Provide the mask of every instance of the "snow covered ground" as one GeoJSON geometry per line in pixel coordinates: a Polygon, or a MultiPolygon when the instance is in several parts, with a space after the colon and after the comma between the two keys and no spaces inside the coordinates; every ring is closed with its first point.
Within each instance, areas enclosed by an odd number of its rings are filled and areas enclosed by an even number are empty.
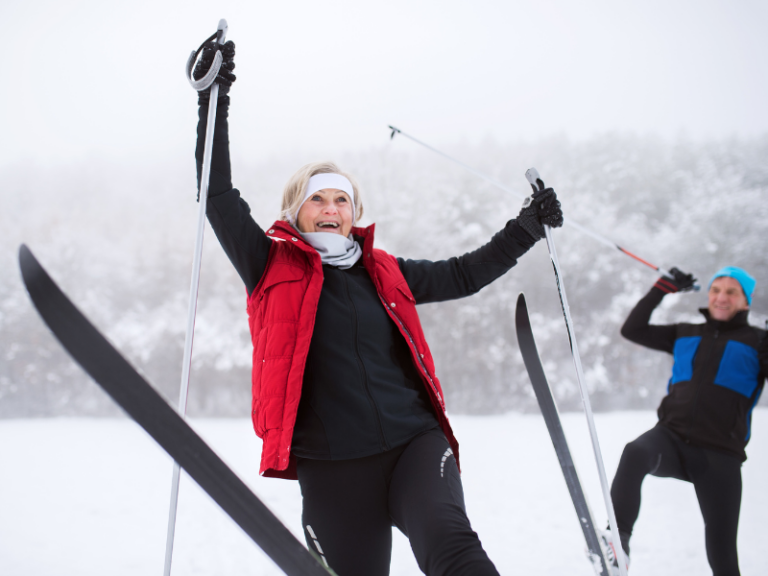
{"type": "MultiPolygon", "coordinates": [[[[122,419],[37,419],[0,421],[0,573],[4,576],[62,576],[162,574],[172,467],[169,457],[134,422],[122,419]]],[[[469,515],[485,546],[502,574],[592,575],[583,553],[583,540],[541,416],[510,414],[496,417],[457,416],[452,419],[462,446],[463,478],[469,515]]],[[[633,541],[631,576],[674,574],[680,576],[710,574],[704,551],[703,528],[692,486],[679,481],[648,478],[644,486],[642,510],[633,541]]],[[[182,477],[173,574],[177,575],[282,574],[189,477],[182,477]]],[[[246,420],[194,420],[192,425],[291,529],[300,537],[300,497],[297,483],[258,477],[259,443],[246,420]]],[[[754,432],[743,471],[744,491],[739,539],[742,575],[765,574],[766,561],[763,549],[768,530],[764,521],[768,506],[768,409],[758,409],[754,416],[754,432]]],[[[653,412],[615,412],[596,416],[607,473],[612,477],[624,444],[655,424],[653,412]]],[[[606,517],[583,414],[565,414],[564,423],[582,479],[600,525],[606,517]]],[[[420,574],[405,538],[396,531],[391,574],[397,576],[420,574]]]]}

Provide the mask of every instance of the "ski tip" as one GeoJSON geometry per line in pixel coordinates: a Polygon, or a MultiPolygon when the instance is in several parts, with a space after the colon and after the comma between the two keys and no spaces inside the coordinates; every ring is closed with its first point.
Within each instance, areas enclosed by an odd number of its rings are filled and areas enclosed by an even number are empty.
{"type": "Polygon", "coordinates": [[[30,250],[26,244],[22,243],[19,247],[19,256],[20,260],[28,255],[32,255],[30,250]]]}
{"type": "Polygon", "coordinates": [[[28,289],[29,283],[35,273],[39,272],[41,268],[39,263],[27,245],[22,243],[19,248],[19,264],[23,280],[28,289]]]}
{"type": "Polygon", "coordinates": [[[525,296],[523,292],[521,292],[518,297],[516,307],[516,316],[519,316],[521,314],[527,314],[527,305],[525,296]]]}
{"type": "Polygon", "coordinates": [[[50,277],[26,244],[21,244],[19,248],[19,264],[23,282],[35,308],[40,310],[38,298],[39,292],[39,287],[51,281],[50,277]]]}
{"type": "Polygon", "coordinates": [[[515,317],[515,326],[519,335],[519,330],[527,325],[530,325],[528,314],[527,305],[524,293],[522,291],[518,297],[516,306],[515,317]]]}

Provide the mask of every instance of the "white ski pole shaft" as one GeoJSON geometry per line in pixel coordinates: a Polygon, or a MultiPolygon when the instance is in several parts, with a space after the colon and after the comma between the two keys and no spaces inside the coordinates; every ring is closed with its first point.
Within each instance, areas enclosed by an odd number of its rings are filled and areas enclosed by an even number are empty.
{"type": "MultiPolygon", "coordinates": [[[[402,131],[394,126],[388,125],[391,132],[391,140],[397,134],[401,134],[405,137],[430,150],[452,162],[461,166],[470,172],[492,184],[502,190],[522,199],[524,196],[513,190],[497,180],[479,171],[451,156],[402,131]]],[[[624,254],[643,264],[655,270],[665,277],[674,278],[673,274],[669,271],[653,264],[614,242],[602,235],[570,219],[565,222],[565,225],[572,227],[589,236],[601,243],[611,248],[617,249],[624,254]]],[[[694,285],[694,290],[700,290],[699,285],[694,285]]]]}
{"type": "MultiPolygon", "coordinates": [[[[202,171],[200,183],[197,229],[190,287],[187,322],[178,409],[180,415],[185,416],[188,395],[191,361],[201,265],[210,169],[219,85],[214,82],[222,62],[221,53],[217,52],[210,70],[206,77],[196,83],[190,76],[196,55],[194,51],[187,64],[188,79],[196,89],[205,89],[199,82],[208,82],[210,89],[202,171]]],[[[180,465],[174,461],[167,534],[164,575],[170,576],[176,521],[180,475],[180,465]]],[[[224,44],[227,31],[227,23],[223,18],[219,23],[216,36],[218,44],[224,44]]]]}
{"type": "MultiPolygon", "coordinates": [[[[610,495],[610,491],[593,416],[574,329],[551,228],[544,224],[545,235],[549,254],[552,262],[562,309],[568,334],[574,364],[581,396],[587,421],[600,480],[605,504],[608,515],[621,576],[627,576],[626,564],[623,548],[621,547],[615,512],[610,495]]],[[[531,168],[526,172],[526,176],[534,191],[544,189],[544,184],[535,168],[531,168]]]]}

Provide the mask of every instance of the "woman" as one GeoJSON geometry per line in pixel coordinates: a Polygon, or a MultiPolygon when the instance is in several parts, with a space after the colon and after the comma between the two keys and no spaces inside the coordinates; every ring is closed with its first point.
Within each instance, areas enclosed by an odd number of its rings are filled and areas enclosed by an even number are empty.
{"type": "MultiPolygon", "coordinates": [[[[355,228],[364,211],[359,188],[353,177],[329,162],[307,164],[291,177],[284,189],[281,218],[265,231],[252,219],[248,205],[232,186],[227,145],[228,88],[232,81],[234,47],[229,41],[223,50],[226,65],[221,73],[207,214],[218,239],[245,284],[253,351],[253,424],[263,442],[261,475],[299,480],[303,499],[302,521],[308,546],[341,576],[386,576],[389,572],[392,524],[409,538],[421,571],[431,575],[463,574],[498,575],[471,527],[465,511],[458,459],[458,446],[445,413],[443,395],[416,311],[416,303],[435,302],[472,295],[507,271],[544,233],[542,224],[562,226],[562,214],[553,189],[542,191],[486,245],[460,257],[437,262],[398,259],[374,247],[374,226],[355,228]]],[[[201,173],[208,95],[201,93],[196,158],[201,173]]],[[[214,52],[207,47],[195,76],[206,72],[214,52]]]]}

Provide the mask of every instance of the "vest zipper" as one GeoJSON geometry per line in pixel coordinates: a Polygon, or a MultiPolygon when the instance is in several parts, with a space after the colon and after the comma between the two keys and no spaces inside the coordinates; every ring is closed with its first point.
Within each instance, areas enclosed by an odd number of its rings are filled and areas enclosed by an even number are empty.
{"type": "Polygon", "coordinates": [[[421,355],[416,347],[412,337],[410,333],[396,314],[379,294],[380,300],[392,318],[394,318],[398,324],[402,332],[407,335],[408,342],[413,354],[416,358],[421,370],[428,380],[435,396],[437,398],[443,412],[445,412],[445,407],[443,399],[434,382],[426,368],[421,358],[421,355]]]}

